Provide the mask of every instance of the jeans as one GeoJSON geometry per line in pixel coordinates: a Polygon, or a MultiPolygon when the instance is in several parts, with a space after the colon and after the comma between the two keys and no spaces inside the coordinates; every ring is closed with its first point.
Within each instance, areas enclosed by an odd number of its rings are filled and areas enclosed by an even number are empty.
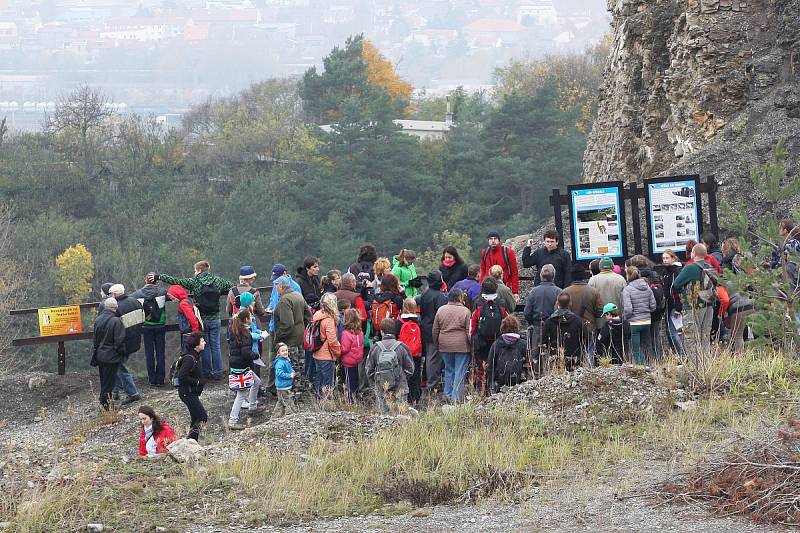
{"type": "Polygon", "coordinates": [[[100,404],[103,408],[107,408],[111,399],[112,393],[116,383],[117,378],[118,366],[117,364],[99,364],[98,367],[100,382],[100,391],[99,400],[100,404]]]}
{"type": "Polygon", "coordinates": [[[444,363],[444,393],[445,399],[451,402],[457,402],[461,400],[467,369],[469,362],[469,353],[465,352],[440,352],[444,363]]]}
{"type": "Polygon", "coordinates": [[[667,325],[667,329],[670,343],[674,351],[678,356],[683,357],[686,355],[681,334],[677,329],[672,319],[672,315],[675,311],[670,311],[666,319],[667,325]]]}
{"type": "Polygon", "coordinates": [[[441,383],[444,364],[440,353],[436,344],[431,342],[425,344],[426,364],[426,370],[427,388],[429,393],[434,390],[440,390],[441,383]]]}
{"type": "Polygon", "coordinates": [[[649,334],[648,331],[651,325],[647,324],[631,324],[630,328],[631,336],[631,341],[634,363],[638,365],[645,365],[645,359],[641,347],[641,342],[643,337],[649,334]]]}
{"type": "Polygon", "coordinates": [[[326,398],[330,396],[334,387],[335,362],[330,360],[315,360],[316,372],[316,383],[315,392],[318,399],[326,398]]]}
{"type": "Polygon", "coordinates": [[[585,365],[589,368],[594,368],[596,365],[596,349],[597,331],[592,328],[587,327],[584,331],[585,339],[585,343],[584,348],[585,352],[584,357],[585,365]]]}
{"type": "Polygon", "coordinates": [[[148,376],[148,380],[151,385],[163,385],[165,378],[165,328],[161,327],[159,328],[143,328],[142,331],[148,376]]]}
{"type": "Polygon", "coordinates": [[[248,410],[256,410],[258,399],[258,392],[261,385],[261,379],[254,374],[254,382],[252,387],[248,389],[241,389],[236,391],[236,395],[229,417],[229,424],[234,424],[238,423],[241,406],[245,399],[247,400],[249,405],[248,410]]]}
{"type": "Polygon", "coordinates": [[[304,362],[303,367],[305,376],[309,383],[315,383],[316,369],[316,364],[313,355],[313,351],[304,351],[304,362]]]}
{"type": "Polygon", "coordinates": [[[135,384],[133,376],[128,370],[125,365],[128,359],[127,356],[123,361],[117,365],[117,376],[116,383],[114,387],[114,396],[119,395],[120,389],[123,389],[128,397],[138,396],[139,392],[135,384]]]}
{"type": "Polygon", "coordinates": [[[359,367],[344,367],[344,378],[349,402],[352,403],[355,401],[355,395],[359,388],[359,367]]]}
{"type": "Polygon", "coordinates": [[[207,422],[208,418],[207,413],[197,393],[189,392],[179,392],[179,397],[186,406],[189,411],[191,422],[190,430],[186,438],[198,441],[200,432],[207,422]]]}
{"type": "Polygon", "coordinates": [[[201,356],[203,372],[206,377],[213,375],[217,376],[222,374],[223,370],[222,365],[222,357],[220,343],[220,319],[214,320],[204,320],[204,333],[206,344],[201,356]]]}
{"type": "Polygon", "coordinates": [[[271,417],[274,418],[279,417],[296,412],[292,396],[292,390],[277,390],[277,401],[271,417]]]}

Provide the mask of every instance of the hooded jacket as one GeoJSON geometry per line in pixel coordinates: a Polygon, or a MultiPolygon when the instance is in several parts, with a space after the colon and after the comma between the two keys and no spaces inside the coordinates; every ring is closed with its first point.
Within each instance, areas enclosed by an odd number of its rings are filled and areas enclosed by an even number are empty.
{"type": "MultiPolygon", "coordinates": [[[[171,285],[179,285],[187,289],[192,298],[196,300],[201,291],[204,286],[214,286],[222,294],[227,292],[236,285],[235,283],[224,279],[207,271],[201,273],[189,278],[178,278],[163,274],[158,274],[157,279],[171,285]]],[[[209,320],[219,320],[219,312],[206,314],[201,315],[204,321],[209,320]]]]}
{"type": "Polygon", "coordinates": [[[388,348],[393,348],[398,358],[398,362],[402,369],[399,382],[394,390],[399,391],[408,392],[407,376],[414,374],[414,362],[409,350],[404,344],[396,340],[395,335],[383,334],[381,340],[373,344],[368,356],[365,370],[368,376],[375,382],[374,386],[379,392],[383,392],[382,385],[375,378],[379,356],[382,350],[378,342],[388,348]]]}
{"type": "Polygon", "coordinates": [[[428,289],[421,295],[416,298],[420,314],[420,325],[423,344],[431,344],[434,342],[432,333],[434,320],[438,309],[447,304],[447,296],[441,292],[441,277],[436,277],[434,271],[428,275],[428,289]]]}
{"type": "Polygon", "coordinates": [[[170,297],[178,302],[178,310],[176,318],[181,334],[190,333],[194,331],[198,331],[202,329],[199,321],[194,311],[194,305],[187,292],[181,285],[173,285],[166,291],[170,297]]]}
{"type": "Polygon", "coordinates": [[[676,310],[681,312],[682,306],[678,292],[672,290],[674,281],[682,269],[682,263],[676,261],[672,265],[664,266],[662,277],[664,286],[664,290],[666,301],[668,311],[676,310]]]}
{"type": "Polygon", "coordinates": [[[138,351],[141,347],[141,336],[142,326],[144,322],[144,314],[141,303],[135,298],[125,295],[121,295],[115,298],[118,304],[117,315],[121,320],[125,328],[125,349],[128,356],[138,351]]]}
{"type": "Polygon", "coordinates": [[[560,357],[562,349],[568,371],[572,370],[579,365],[583,341],[583,331],[582,320],[568,309],[558,309],[545,321],[542,337],[542,343],[548,350],[551,356],[560,357]]]}
{"type": "Polygon", "coordinates": [[[93,337],[94,357],[99,364],[117,364],[123,361],[126,355],[125,346],[125,329],[120,318],[116,316],[114,311],[102,311],[95,321],[93,337]]]}
{"type": "Polygon", "coordinates": [[[144,300],[154,299],[161,310],[160,320],[152,322],[145,319],[142,325],[143,329],[153,329],[165,327],[166,322],[166,309],[165,309],[167,290],[163,287],[153,284],[146,284],[140,289],[132,293],[130,297],[139,300],[140,304],[144,305],[144,300]]]}
{"type": "Polygon", "coordinates": [[[296,281],[300,287],[300,291],[307,304],[311,307],[318,307],[322,292],[320,285],[320,278],[317,276],[309,276],[307,269],[301,266],[297,269],[297,273],[295,277],[296,281]]]}
{"type": "Polygon", "coordinates": [[[611,359],[612,364],[622,365],[624,358],[624,325],[621,319],[617,318],[610,320],[606,320],[598,335],[597,346],[597,355],[601,357],[607,357],[611,359]]]}
{"type": "Polygon", "coordinates": [[[438,268],[441,274],[442,279],[448,288],[452,288],[457,283],[467,278],[468,274],[468,267],[463,261],[460,263],[456,263],[452,266],[448,267],[442,263],[440,263],[438,268]]]}
{"type": "Polygon", "coordinates": [[[481,287],[479,282],[472,278],[466,278],[456,283],[454,286],[447,286],[451,290],[457,288],[465,293],[467,297],[467,305],[470,309],[474,309],[474,300],[480,295],[481,287]]]}
{"type": "Polygon", "coordinates": [[[202,370],[202,364],[199,352],[193,351],[187,351],[181,354],[181,362],[177,373],[179,381],[179,394],[184,395],[190,394],[199,396],[204,389],[205,381],[202,370]]]}
{"type": "Polygon", "coordinates": [[[341,340],[341,362],[344,367],[351,368],[357,367],[363,359],[364,355],[364,333],[360,331],[357,334],[347,329],[343,330],[341,340]]]}
{"type": "Polygon", "coordinates": [[[253,361],[259,358],[258,352],[253,350],[253,334],[248,330],[247,335],[239,335],[230,330],[228,337],[228,342],[230,351],[229,362],[229,366],[231,370],[242,370],[253,367],[253,361]]]}
{"type": "Polygon", "coordinates": [[[630,282],[625,288],[623,292],[624,309],[623,314],[624,321],[630,322],[649,323],[651,320],[651,314],[656,308],[656,301],[652,291],[646,279],[642,278],[638,278],[630,282]]]}
{"type": "MultiPolygon", "coordinates": [[[[525,362],[527,358],[527,345],[526,341],[522,339],[520,335],[515,333],[504,333],[493,344],[489,352],[487,362],[487,371],[489,390],[490,394],[494,394],[501,386],[518,384],[526,379],[526,370],[521,374],[511,378],[510,382],[496,382],[495,379],[496,370],[504,370],[496,368],[496,364],[497,356],[500,352],[509,350],[514,352],[513,359],[525,362]]],[[[527,368],[524,364],[522,368],[527,368]]]]}
{"type": "Polygon", "coordinates": [[[276,356],[272,364],[275,375],[275,386],[277,390],[291,390],[293,383],[292,374],[294,370],[288,357],[276,356]]]}
{"type": "Polygon", "coordinates": [[[409,282],[417,278],[416,266],[413,264],[408,265],[402,264],[398,256],[394,256],[392,260],[392,273],[397,276],[401,286],[404,287],[405,296],[413,298],[417,293],[417,288],[409,285],[409,282]]]}

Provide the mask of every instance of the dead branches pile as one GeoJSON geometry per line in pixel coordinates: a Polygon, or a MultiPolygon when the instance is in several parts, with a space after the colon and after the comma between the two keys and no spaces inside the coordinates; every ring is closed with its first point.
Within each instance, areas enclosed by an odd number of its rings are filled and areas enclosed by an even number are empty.
{"type": "Polygon", "coordinates": [[[757,522],[796,526],[800,525],[800,421],[791,418],[786,425],[756,437],[743,437],[729,450],[712,456],[701,463],[691,472],[665,483],[661,489],[661,494],[666,502],[708,502],[716,513],[724,516],[739,515],[748,517],[757,522]]]}

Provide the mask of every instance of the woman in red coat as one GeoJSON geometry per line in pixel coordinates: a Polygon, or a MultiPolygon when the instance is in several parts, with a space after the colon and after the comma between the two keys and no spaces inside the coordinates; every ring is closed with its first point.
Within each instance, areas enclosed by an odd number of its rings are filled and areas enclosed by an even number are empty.
{"type": "Polygon", "coordinates": [[[166,454],[167,450],[166,446],[170,443],[176,440],[175,433],[166,421],[162,421],[150,406],[141,406],[138,411],[138,415],[142,425],[140,433],[139,446],[139,455],[151,457],[161,454],[166,454]]]}

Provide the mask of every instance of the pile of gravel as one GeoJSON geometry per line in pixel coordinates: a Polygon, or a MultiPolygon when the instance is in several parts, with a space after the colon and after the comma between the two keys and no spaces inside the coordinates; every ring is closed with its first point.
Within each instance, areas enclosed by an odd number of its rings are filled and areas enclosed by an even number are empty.
{"type": "Polygon", "coordinates": [[[580,369],[574,372],[548,376],[512,387],[504,387],[502,391],[488,399],[486,406],[512,406],[522,404],[541,416],[549,432],[567,432],[590,429],[607,425],[634,422],[654,413],[659,414],[668,412],[672,407],[670,391],[656,383],[651,369],[624,365],[606,368],[580,369]]]}

